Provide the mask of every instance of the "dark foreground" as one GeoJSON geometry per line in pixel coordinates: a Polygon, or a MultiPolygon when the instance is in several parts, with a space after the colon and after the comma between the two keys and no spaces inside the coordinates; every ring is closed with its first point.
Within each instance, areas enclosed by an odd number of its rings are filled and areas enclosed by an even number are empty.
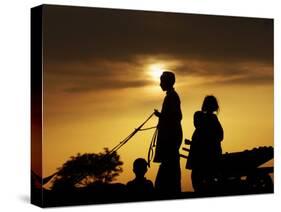
{"type": "Polygon", "coordinates": [[[179,194],[161,194],[157,193],[141,194],[131,193],[127,192],[122,184],[111,184],[110,186],[108,185],[98,188],[82,188],[73,190],[57,191],[43,190],[42,194],[40,190],[33,190],[32,195],[32,203],[41,207],[48,207],[67,206],[80,205],[97,204],[120,203],[130,202],[151,201],[164,200],[187,199],[193,198],[216,197],[239,195],[262,194],[269,193],[273,193],[273,189],[271,190],[244,190],[240,191],[236,190],[220,192],[205,193],[187,192],[183,192],[179,194]]]}

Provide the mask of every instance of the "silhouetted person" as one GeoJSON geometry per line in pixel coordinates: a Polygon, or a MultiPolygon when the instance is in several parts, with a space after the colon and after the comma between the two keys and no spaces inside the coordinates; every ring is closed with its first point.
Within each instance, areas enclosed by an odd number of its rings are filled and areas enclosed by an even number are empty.
{"type": "Polygon", "coordinates": [[[191,157],[192,179],[192,183],[195,191],[208,191],[213,192],[214,186],[219,180],[219,161],[221,157],[222,153],[221,142],[223,139],[223,129],[218,119],[216,114],[219,110],[219,106],[217,100],[214,96],[206,96],[203,102],[201,111],[195,112],[194,117],[194,122],[195,130],[192,136],[191,157]]]}
{"type": "Polygon", "coordinates": [[[161,113],[155,110],[155,114],[158,118],[159,116],[157,141],[154,162],[161,163],[158,171],[155,183],[155,188],[159,193],[168,194],[175,194],[181,192],[181,178],[180,163],[179,150],[182,140],[182,130],[181,123],[182,115],[180,105],[181,104],[180,99],[178,95],[174,89],[175,77],[174,73],[170,72],[163,72],[160,78],[160,86],[164,92],[166,90],[166,96],[163,103],[161,113]]]}
{"type": "Polygon", "coordinates": [[[139,158],[135,160],[133,164],[133,170],[136,176],[134,180],[128,182],[127,185],[128,190],[130,193],[139,194],[151,194],[154,190],[153,183],[145,178],[145,175],[147,171],[147,164],[146,160],[142,158],[139,158]]]}

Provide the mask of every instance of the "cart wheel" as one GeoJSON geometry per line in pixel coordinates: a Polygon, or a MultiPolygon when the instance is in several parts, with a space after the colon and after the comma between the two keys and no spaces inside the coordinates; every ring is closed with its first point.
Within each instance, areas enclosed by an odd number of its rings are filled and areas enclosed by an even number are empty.
{"type": "Polygon", "coordinates": [[[273,186],[274,188],[273,182],[271,178],[268,174],[258,174],[254,175],[248,176],[246,180],[249,187],[249,190],[253,192],[259,192],[268,193],[272,193],[273,191],[273,186]]]}

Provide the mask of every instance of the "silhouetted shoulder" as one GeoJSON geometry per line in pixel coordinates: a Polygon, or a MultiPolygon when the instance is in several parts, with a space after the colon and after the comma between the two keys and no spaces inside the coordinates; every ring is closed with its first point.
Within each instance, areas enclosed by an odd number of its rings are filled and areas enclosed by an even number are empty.
{"type": "Polygon", "coordinates": [[[194,118],[199,117],[197,116],[202,116],[203,114],[203,112],[201,111],[196,111],[194,114],[194,118]]]}
{"type": "Polygon", "coordinates": [[[215,120],[213,121],[218,121],[217,115],[213,113],[209,114],[208,113],[208,118],[215,120]]]}
{"type": "Polygon", "coordinates": [[[152,182],[153,181],[148,180],[147,179],[145,183],[146,191],[149,193],[154,192],[154,186],[152,182]]]}
{"type": "Polygon", "coordinates": [[[127,188],[129,192],[136,193],[147,193],[152,192],[154,191],[154,187],[152,181],[148,180],[146,178],[139,180],[135,179],[131,181],[130,180],[127,184],[127,188]]]}
{"type": "Polygon", "coordinates": [[[196,111],[194,114],[194,120],[193,118],[194,123],[194,127],[197,128],[201,126],[202,125],[204,113],[201,111],[196,111]]]}
{"type": "Polygon", "coordinates": [[[152,181],[148,180],[146,180],[146,182],[147,186],[153,188],[153,184],[152,181]]]}
{"type": "Polygon", "coordinates": [[[171,90],[173,91],[167,93],[167,97],[173,100],[175,103],[179,103],[180,105],[180,98],[176,91],[175,90],[171,90]]]}

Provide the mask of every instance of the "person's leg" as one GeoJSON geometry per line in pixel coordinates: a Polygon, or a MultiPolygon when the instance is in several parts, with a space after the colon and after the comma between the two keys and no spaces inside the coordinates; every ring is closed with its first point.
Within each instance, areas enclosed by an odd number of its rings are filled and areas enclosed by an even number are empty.
{"type": "Polygon", "coordinates": [[[177,193],[181,193],[181,174],[180,163],[180,159],[176,160],[172,163],[171,162],[170,173],[170,180],[171,178],[170,184],[171,188],[170,189],[171,192],[177,194],[177,193]]]}
{"type": "Polygon", "coordinates": [[[181,192],[181,173],[179,159],[178,161],[162,163],[159,168],[159,171],[158,171],[155,183],[155,187],[156,191],[162,194],[177,194],[181,192]]]}
{"type": "Polygon", "coordinates": [[[161,193],[163,190],[164,184],[163,180],[165,169],[163,163],[161,163],[158,170],[155,182],[155,189],[157,193],[161,193]]]}

